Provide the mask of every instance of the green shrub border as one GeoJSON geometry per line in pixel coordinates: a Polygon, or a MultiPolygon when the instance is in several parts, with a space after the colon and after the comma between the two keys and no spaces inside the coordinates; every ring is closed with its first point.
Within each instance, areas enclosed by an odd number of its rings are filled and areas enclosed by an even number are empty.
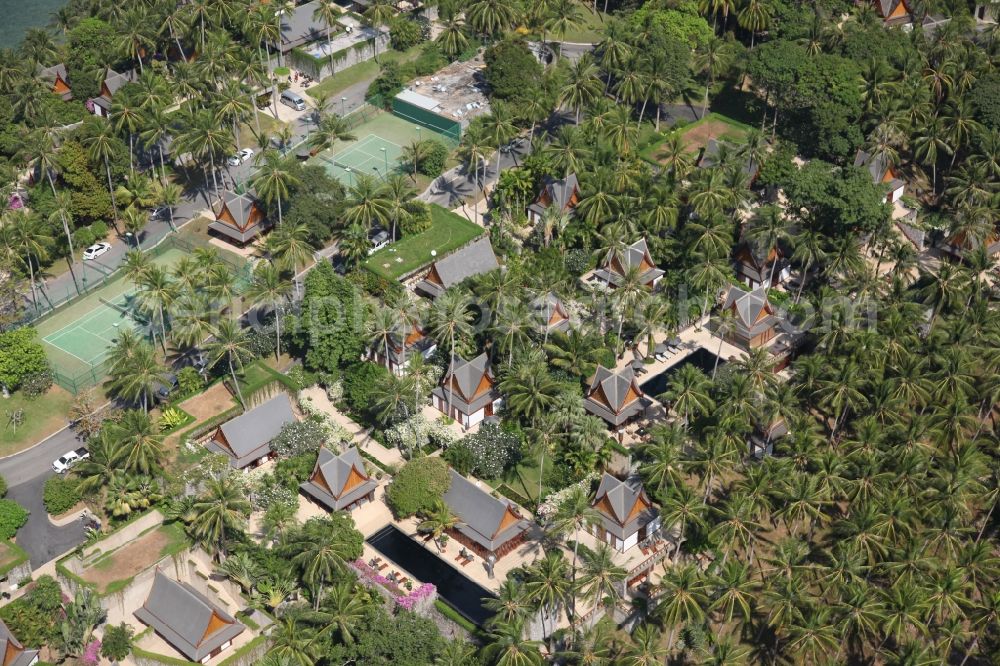
{"type": "Polygon", "coordinates": [[[481,629],[463,616],[441,599],[436,599],[434,602],[435,608],[448,619],[454,622],[470,633],[475,634],[479,634],[481,629]]]}
{"type": "Polygon", "coordinates": [[[29,559],[28,553],[22,548],[10,540],[3,540],[2,543],[13,552],[16,554],[16,558],[10,563],[0,568],[0,576],[4,576],[16,567],[22,564],[29,559]]]}

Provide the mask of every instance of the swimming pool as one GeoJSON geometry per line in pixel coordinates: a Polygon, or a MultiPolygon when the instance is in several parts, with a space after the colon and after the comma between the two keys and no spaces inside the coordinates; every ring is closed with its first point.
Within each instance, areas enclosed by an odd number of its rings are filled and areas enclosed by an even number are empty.
{"type": "MultiPolygon", "coordinates": [[[[711,377],[718,356],[704,348],[699,348],[676,364],[645,381],[639,386],[644,394],[655,399],[666,391],[670,377],[684,366],[691,363],[711,377]]],[[[726,360],[720,359],[718,365],[720,369],[724,366],[726,360]]]]}
{"type": "MultiPolygon", "coordinates": [[[[497,598],[493,594],[464,575],[394,526],[390,524],[370,536],[367,541],[373,548],[405,569],[422,582],[433,583],[437,588],[439,597],[469,621],[482,626],[495,614],[482,605],[483,598],[497,598]]],[[[473,566],[480,564],[478,560],[473,566]]]]}

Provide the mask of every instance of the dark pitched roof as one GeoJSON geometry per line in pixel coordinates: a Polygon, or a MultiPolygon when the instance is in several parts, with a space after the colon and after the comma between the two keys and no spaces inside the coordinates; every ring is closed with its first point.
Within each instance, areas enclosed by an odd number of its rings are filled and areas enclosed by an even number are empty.
{"type": "Polygon", "coordinates": [[[628,367],[617,373],[599,365],[594,375],[590,380],[584,405],[587,411],[602,418],[613,426],[619,426],[640,413],[650,404],[636,384],[632,368],[628,367]]]}
{"type": "MultiPolygon", "coordinates": [[[[294,48],[322,38],[325,39],[327,35],[327,27],[325,23],[313,18],[314,13],[319,4],[319,0],[315,0],[298,6],[291,10],[282,13],[280,24],[280,48],[283,53],[289,51],[294,48]]],[[[332,31],[335,35],[338,29],[335,25],[332,31]]]]}
{"type": "Polygon", "coordinates": [[[27,649],[17,639],[2,620],[0,620],[0,656],[3,666],[28,666],[36,661],[40,651],[27,649]]]}
{"type": "Polygon", "coordinates": [[[750,339],[772,328],[778,319],[774,314],[773,307],[768,300],[766,288],[759,288],[749,292],[733,285],[727,294],[723,308],[734,312],[735,318],[736,330],[740,337],[750,339]]]}
{"type": "Polygon", "coordinates": [[[484,378],[488,378],[492,385],[493,376],[489,364],[488,356],[484,353],[467,362],[460,357],[456,356],[453,363],[445,374],[440,385],[431,392],[447,403],[451,394],[451,404],[466,414],[472,414],[500,397],[494,385],[477,397],[476,392],[484,378]]]}
{"type": "Polygon", "coordinates": [[[135,616],[144,623],[150,626],[171,645],[190,660],[200,661],[227,642],[232,640],[246,629],[225,611],[188,585],[170,578],[161,571],[157,571],[149,595],[141,608],[135,611],[135,616]]]}
{"type": "Polygon", "coordinates": [[[597,491],[593,505],[601,516],[601,521],[605,529],[613,534],[619,539],[624,540],[636,533],[642,527],[658,517],[658,512],[653,506],[639,481],[631,483],[621,480],[605,472],[597,491]],[[638,511],[633,511],[641,501],[646,506],[638,511]]]}
{"type": "Polygon", "coordinates": [[[561,300],[556,293],[551,291],[538,297],[532,302],[532,306],[536,314],[542,325],[550,331],[559,331],[564,332],[570,328],[569,314],[561,300]]]}
{"type": "Polygon", "coordinates": [[[250,241],[271,226],[267,218],[262,216],[256,223],[250,226],[250,220],[255,209],[263,212],[252,190],[242,194],[225,189],[215,211],[216,219],[209,224],[209,228],[234,240],[241,244],[250,241]],[[224,209],[228,210],[238,226],[234,226],[227,221],[219,217],[224,209]]]}
{"type": "Polygon", "coordinates": [[[377,486],[377,482],[368,477],[364,462],[356,448],[352,446],[339,455],[335,455],[325,447],[321,447],[313,473],[308,480],[300,485],[301,490],[331,510],[341,510],[372,492],[377,486]],[[352,479],[352,473],[359,475],[362,480],[348,489],[347,482],[352,479]]]}
{"type": "Polygon", "coordinates": [[[416,288],[430,296],[435,298],[449,288],[473,276],[479,275],[497,269],[499,265],[488,236],[483,236],[455,252],[434,262],[424,280],[417,284],[416,288]],[[440,285],[432,280],[431,275],[436,275],[440,285]]]}
{"type": "Polygon", "coordinates": [[[43,68],[39,71],[39,75],[44,78],[48,78],[55,79],[56,77],[60,78],[64,81],[68,81],[68,74],[64,63],[56,63],[58,64],[43,68]]]}
{"type": "MultiPolygon", "coordinates": [[[[429,353],[432,348],[436,347],[436,341],[425,334],[420,325],[401,324],[397,329],[393,330],[388,348],[388,354],[389,360],[398,365],[404,363],[411,354],[422,354],[429,353]]],[[[373,353],[385,354],[387,346],[375,343],[372,347],[373,353]]]]}
{"type": "Polygon", "coordinates": [[[785,257],[780,246],[768,248],[761,242],[744,237],[737,248],[735,254],[737,261],[737,271],[759,283],[765,283],[772,273],[777,277],[784,267],[788,266],[789,262],[785,257]],[[777,262],[773,267],[770,259],[772,251],[777,254],[777,262]]]}
{"type": "MultiPolygon", "coordinates": [[[[707,168],[716,166],[719,161],[719,154],[725,150],[738,154],[739,148],[731,143],[723,141],[718,141],[714,139],[709,139],[701,154],[696,165],[701,168],[707,168]]],[[[760,165],[750,156],[744,158],[742,171],[749,176],[751,180],[755,179],[759,171],[760,165]]]]}
{"type": "Polygon", "coordinates": [[[128,83],[135,82],[138,78],[138,72],[134,69],[121,73],[109,68],[104,79],[104,83],[108,90],[113,95],[123,86],[128,83]]]}
{"type": "Polygon", "coordinates": [[[287,394],[281,393],[245,413],[221,425],[219,429],[225,442],[213,440],[210,444],[211,449],[228,454],[232,459],[232,465],[237,468],[242,468],[270,453],[270,441],[279,434],[283,426],[296,420],[287,394]]]}
{"type": "Polygon", "coordinates": [[[516,505],[506,499],[494,497],[471,481],[450,469],[451,483],[448,490],[442,498],[445,503],[461,522],[456,528],[459,532],[482,546],[489,551],[495,551],[506,542],[528,529],[529,522],[518,517],[511,517],[509,513],[519,514],[516,505]]]}
{"type": "MultiPolygon", "coordinates": [[[[886,156],[875,156],[863,150],[858,149],[853,166],[866,169],[875,185],[882,185],[886,174],[892,167],[892,165],[886,156]]],[[[895,177],[888,183],[891,190],[895,190],[906,185],[901,179],[895,177]]]]}
{"type": "Polygon", "coordinates": [[[572,211],[570,204],[573,196],[580,189],[576,173],[571,173],[567,178],[559,179],[547,178],[542,192],[528,208],[540,216],[550,206],[555,205],[559,211],[572,211]]]}
{"type": "Polygon", "coordinates": [[[645,238],[641,238],[625,248],[619,255],[610,256],[605,259],[603,266],[595,271],[595,275],[614,286],[619,286],[626,272],[631,269],[641,267],[644,259],[649,265],[640,276],[642,284],[649,284],[654,280],[662,276],[665,272],[657,268],[653,262],[645,238]],[[620,270],[617,264],[620,259],[624,271],[620,270]]]}

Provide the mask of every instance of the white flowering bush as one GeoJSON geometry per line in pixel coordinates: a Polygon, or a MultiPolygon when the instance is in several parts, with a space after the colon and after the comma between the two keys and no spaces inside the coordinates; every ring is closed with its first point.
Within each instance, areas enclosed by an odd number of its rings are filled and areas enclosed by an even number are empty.
{"type": "MultiPolygon", "coordinates": [[[[181,475],[181,480],[186,484],[193,487],[197,486],[209,479],[218,479],[232,474],[233,470],[230,463],[230,458],[226,454],[210,452],[205,455],[195,464],[185,470],[181,475]]],[[[201,445],[194,444],[197,448],[201,445]]]]}
{"type": "Polygon", "coordinates": [[[338,404],[343,398],[344,394],[344,390],[342,381],[338,379],[331,382],[326,385],[326,394],[331,403],[338,404]]]}
{"type": "Polygon", "coordinates": [[[521,441],[517,435],[504,431],[496,423],[484,423],[477,433],[469,435],[451,447],[446,455],[446,459],[462,471],[487,479],[498,479],[507,468],[515,462],[521,447],[521,441]]]}
{"type": "Polygon", "coordinates": [[[284,425],[279,433],[270,443],[271,450],[280,457],[289,457],[318,450],[321,445],[326,442],[326,434],[320,425],[310,420],[298,422],[291,422],[284,425]]]}
{"type": "Polygon", "coordinates": [[[310,396],[305,396],[300,394],[298,399],[300,408],[305,415],[313,422],[319,425],[322,429],[325,435],[324,441],[330,443],[339,443],[350,442],[352,439],[351,433],[344,427],[334,421],[329,414],[316,405],[314,400],[310,396]]]}
{"type": "Polygon", "coordinates": [[[588,491],[591,485],[600,475],[595,471],[590,473],[582,480],[558,491],[549,494],[539,505],[537,511],[538,516],[546,520],[556,514],[569,495],[578,487],[583,488],[584,492],[588,491]]]}

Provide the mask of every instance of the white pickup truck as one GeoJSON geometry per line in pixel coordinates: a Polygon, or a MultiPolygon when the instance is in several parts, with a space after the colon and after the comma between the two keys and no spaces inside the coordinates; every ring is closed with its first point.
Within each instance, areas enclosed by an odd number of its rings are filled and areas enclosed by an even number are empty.
{"type": "Polygon", "coordinates": [[[61,474],[66,472],[77,463],[90,457],[89,453],[85,447],[81,447],[73,451],[68,452],[54,461],[52,467],[54,471],[61,474]]]}

